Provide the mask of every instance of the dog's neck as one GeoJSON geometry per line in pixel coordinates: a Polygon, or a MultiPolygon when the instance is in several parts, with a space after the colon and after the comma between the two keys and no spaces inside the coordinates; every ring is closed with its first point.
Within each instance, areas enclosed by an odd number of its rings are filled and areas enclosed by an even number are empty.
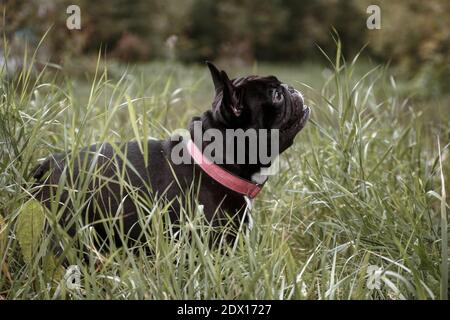
{"type": "MultiPolygon", "coordinates": [[[[191,138],[200,150],[204,150],[206,146],[213,142],[209,141],[204,141],[204,139],[195,138],[194,133],[194,121],[201,121],[202,125],[202,138],[206,130],[211,129],[215,129],[221,132],[223,137],[226,137],[226,127],[222,124],[217,122],[213,117],[212,111],[208,110],[199,117],[194,117],[190,123],[189,130],[191,138]]],[[[246,164],[248,163],[241,164],[235,163],[231,164],[227,163],[217,164],[231,173],[247,180],[253,181],[256,183],[260,183],[266,179],[260,173],[262,166],[258,164],[246,164]]],[[[226,146],[226,142],[223,138],[223,151],[228,152],[226,146]]],[[[226,159],[225,155],[222,159],[226,159]]]]}

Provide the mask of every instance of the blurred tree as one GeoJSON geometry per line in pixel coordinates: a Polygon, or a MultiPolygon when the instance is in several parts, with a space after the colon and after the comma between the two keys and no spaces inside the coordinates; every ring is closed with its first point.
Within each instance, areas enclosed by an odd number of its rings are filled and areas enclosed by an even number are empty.
{"type": "MultiPolygon", "coordinates": [[[[316,44],[329,51],[334,49],[335,45],[330,35],[332,26],[342,33],[342,40],[344,44],[344,54],[353,53],[363,45],[365,40],[365,17],[352,1],[344,0],[325,1],[321,0],[306,0],[302,1],[290,0],[234,0],[223,2],[217,2],[205,0],[196,0],[191,9],[191,15],[192,23],[187,36],[193,44],[192,49],[198,51],[198,57],[212,56],[219,55],[228,59],[237,57],[246,62],[256,59],[265,60],[298,60],[306,57],[310,58],[318,53],[316,44]]],[[[195,59],[195,51],[189,56],[195,59]]]]}
{"type": "Polygon", "coordinates": [[[287,61],[323,58],[317,49],[317,45],[332,55],[336,47],[331,35],[332,27],[338,31],[343,45],[343,55],[349,58],[368,42],[367,54],[380,61],[389,61],[416,75],[415,79],[419,85],[431,85],[437,92],[450,91],[448,79],[450,64],[450,0],[393,0],[233,0],[225,1],[201,0],[112,0],[105,2],[86,0],[2,0],[0,4],[0,9],[6,12],[5,21],[1,24],[3,33],[12,41],[19,39],[37,43],[48,28],[52,27],[44,48],[47,56],[55,62],[63,61],[67,55],[89,54],[94,53],[101,47],[112,56],[126,61],[153,59],[168,57],[189,61],[224,58],[240,64],[256,60],[287,61]],[[82,30],[70,31],[65,27],[66,9],[69,4],[80,5],[82,17],[82,30]],[[369,4],[378,4],[381,9],[381,30],[368,30],[366,26],[367,8],[369,4]]]}
{"type": "Polygon", "coordinates": [[[220,43],[220,29],[218,19],[218,2],[207,0],[194,0],[189,12],[188,18],[190,22],[184,34],[185,44],[183,58],[190,60],[200,59],[203,60],[210,59],[218,55],[220,43]]]}
{"type": "Polygon", "coordinates": [[[255,58],[260,59],[267,59],[271,57],[271,51],[276,35],[283,29],[287,13],[280,0],[262,0],[258,1],[250,0],[232,0],[225,2],[220,2],[219,7],[219,21],[222,32],[220,54],[225,57],[239,59],[248,62],[255,58]]]}
{"type": "MultiPolygon", "coordinates": [[[[57,30],[62,25],[62,21],[58,12],[60,8],[60,3],[55,3],[50,0],[31,0],[27,1],[21,0],[4,0],[0,2],[0,11],[2,14],[2,20],[0,24],[0,32],[2,37],[5,36],[8,41],[9,58],[22,60],[25,49],[32,53],[39,43],[43,35],[50,30],[57,30]]],[[[64,42],[66,27],[60,32],[52,32],[52,36],[47,36],[46,40],[42,45],[37,53],[37,61],[44,62],[52,58],[56,62],[64,50],[64,42]]],[[[0,56],[3,55],[3,38],[0,47],[0,56]]]]}
{"type": "Polygon", "coordinates": [[[380,1],[365,0],[359,3],[361,11],[366,9],[368,3],[380,5],[382,16],[380,30],[368,32],[369,52],[381,61],[388,60],[410,74],[415,76],[414,80],[418,86],[426,86],[428,94],[435,94],[450,93],[450,48],[450,1],[444,0],[430,0],[426,1],[414,0],[380,1]]]}
{"type": "Polygon", "coordinates": [[[120,58],[128,57],[132,57],[136,59],[142,58],[149,58],[141,55],[149,51],[149,45],[148,36],[151,31],[151,25],[147,22],[152,13],[151,8],[146,1],[136,1],[130,2],[126,0],[112,0],[108,1],[108,5],[102,2],[91,1],[87,0],[79,0],[78,3],[81,9],[82,15],[82,28],[81,32],[84,36],[83,51],[88,52],[97,51],[101,46],[108,52],[113,52],[117,46],[120,52],[116,53],[120,58]],[[129,54],[125,52],[127,50],[134,52],[129,54]]]}

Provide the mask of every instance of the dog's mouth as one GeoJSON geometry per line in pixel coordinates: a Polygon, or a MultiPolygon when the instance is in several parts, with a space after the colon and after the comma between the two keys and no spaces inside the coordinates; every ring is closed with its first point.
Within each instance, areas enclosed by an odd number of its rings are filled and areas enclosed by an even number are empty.
{"type": "Polygon", "coordinates": [[[308,106],[304,105],[303,107],[302,105],[301,115],[298,117],[292,117],[280,131],[283,133],[287,133],[288,132],[294,134],[295,134],[301,131],[304,127],[310,115],[310,109],[308,106]]]}

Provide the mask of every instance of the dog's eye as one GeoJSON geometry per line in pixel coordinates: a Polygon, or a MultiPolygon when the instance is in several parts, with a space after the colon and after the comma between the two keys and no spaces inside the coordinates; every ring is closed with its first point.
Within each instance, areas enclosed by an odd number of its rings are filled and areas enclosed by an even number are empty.
{"type": "Polygon", "coordinates": [[[273,103],[277,104],[283,101],[284,97],[282,93],[278,90],[274,89],[272,92],[272,99],[273,103]]]}

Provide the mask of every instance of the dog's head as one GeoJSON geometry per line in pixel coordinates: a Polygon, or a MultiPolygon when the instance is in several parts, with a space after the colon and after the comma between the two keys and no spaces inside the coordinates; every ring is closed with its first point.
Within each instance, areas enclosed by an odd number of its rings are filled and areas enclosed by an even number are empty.
{"type": "MultiPolygon", "coordinates": [[[[225,127],[235,129],[240,128],[244,130],[251,129],[275,129],[279,130],[279,153],[285,151],[293,142],[296,135],[303,129],[310,115],[310,108],[305,105],[302,94],[290,86],[281,82],[274,76],[248,76],[230,80],[225,71],[218,69],[214,64],[207,62],[215,88],[215,97],[212,108],[213,117],[225,127]]],[[[273,142],[268,140],[269,145],[273,142]]]]}

